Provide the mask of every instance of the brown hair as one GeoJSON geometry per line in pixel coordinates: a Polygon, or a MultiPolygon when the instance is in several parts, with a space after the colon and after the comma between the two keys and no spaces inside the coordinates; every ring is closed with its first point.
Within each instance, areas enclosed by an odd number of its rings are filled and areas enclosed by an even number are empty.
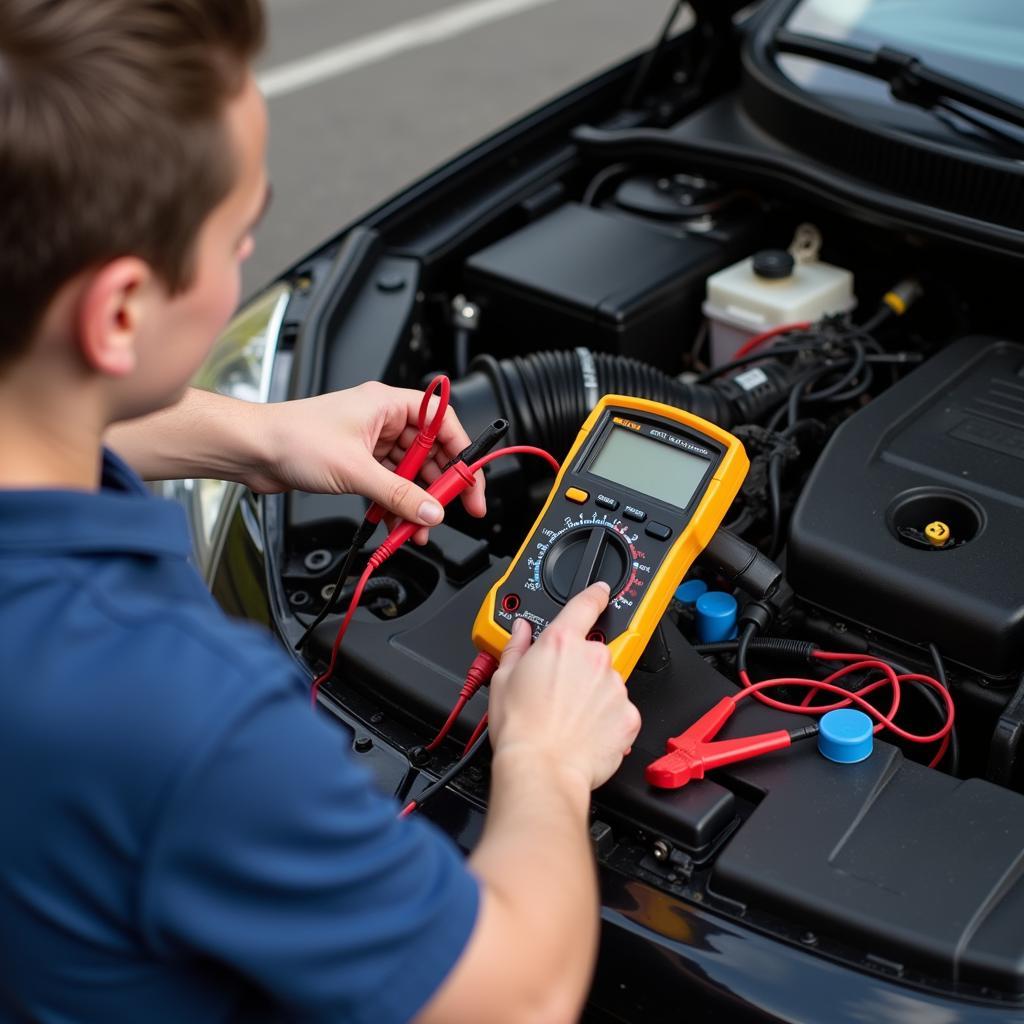
{"type": "Polygon", "coordinates": [[[221,113],[244,84],[248,62],[262,47],[265,30],[262,0],[1,0],[0,5],[0,368],[24,350],[54,294],[78,272],[127,254],[146,259],[173,293],[189,285],[195,244],[202,222],[232,189],[238,171],[221,113]]]}

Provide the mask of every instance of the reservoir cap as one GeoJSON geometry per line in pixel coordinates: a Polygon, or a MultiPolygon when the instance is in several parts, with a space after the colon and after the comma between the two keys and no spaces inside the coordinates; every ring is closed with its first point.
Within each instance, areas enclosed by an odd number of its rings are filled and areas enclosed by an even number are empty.
{"type": "Polygon", "coordinates": [[[828,712],[821,718],[818,739],[818,747],[821,754],[835,763],[850,764],[859,762],[869,758],[873,748],[873,720],[865,713],[859,710],[850,708],[843,708],[828,712]]]}
{"type": "Polygon", "coordinates": [[[736,626],[738,610],[738,603],[732,595],[722,591],[712,591],[701,595],[696,602],[696,623],[698,637],[701,643],[712,643],[734,639],[737,633],[736,626]]]}
{"type": "Polygon", "coordinates": [[[698,579],[692,579],[682,583],[677,587],[674,595],[676,600],[687,607],[691,607],[695,605],[700,597],[705,594],[708,590],[707,584],[702,580],[698,579]]]}
{"type": "Polygon", "coordinates": [[[758,277],[770,280],[779,280],[787,278],[793,274],[795,266],[795,259],[787,250],[763,250],[754,255],[752,265],[753,272],[758,277]]]}

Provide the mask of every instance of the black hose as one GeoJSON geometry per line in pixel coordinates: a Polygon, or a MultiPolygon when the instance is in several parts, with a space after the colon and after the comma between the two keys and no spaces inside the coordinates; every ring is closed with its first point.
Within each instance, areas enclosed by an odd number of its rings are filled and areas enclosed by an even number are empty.
{"type": "MultiPolygon", "coordinates": [[[[948,751],[948,772],[955,777],[958,776],[960,764],[960,752],[956,726],[954,725],[949,734],[950,740],[948,751]]],[[[950,687],[941,655],[935,643],[929,642],[928,647],[936,672],[936,680],[949,692],[950,687]]],[[[940,715],[944,715],[945,710],[940,704],[939,709],[940,715]]],[[[934,696],[931,690],[926,687],[930,696],[934,696]]]]}
{"type": "Polygon", "coordinates": [[[781,481],[783,462],[783,456],[778,452],[773,452],[769,459],[767,479],[770,510],[771,530],[771,538],[768,551],[768,557],[772,559],[777,558],[782,545],[781,481]]]}
{"type": "MultiPolygon", "coordinates": [[[[812,642],[787,638],[765,637],[750,640],[748,650],[753,653],[786,655],[811,661],[818,646],[812,642]]],[[[739,640],[732,640],[694,645],[694,649],[697,653],[706,654],[735,653],[739,645],[739,640]]]]}
{"type": "Polygon", "coordinates": [[[621,394],[650,399],[687,410],[727,428],[740,423],[753,422],[785,400],[791,384],[791,373],[777,361],[765,360],[760,381],[744,386],[729,378],[708,385],[682,382],[643,362],[622,356],[577,349],[542,352],[501,360],[484,354],[473,361],[469,374],[452,385],[452,402],[464,420],[473,421],[472,409],[478,410],[476,419],[492,418],[496,408],[512,425],[509,438],[541,446],[559,458],[566,453],[591,409],[604,394],[621,394]]]}
{"type": "MultiPolygon", "coordinates": [[[[917,680],[911,680],[901,685],[908,686],[920,695],[929,706],[934,710],[940,721],[944,721],[946,716],[945,706],[931,686],[917,680]]],[[[950,734],[950,745],[948,753],[948,772],[955,776],[959,770],[959,745],[954,726],[950,734]]],[[[929,644],[929,649],[936,667],[936,679],[945,689],[949,689],[941,657],[933,644],[929,644]]],[[[887,656],[884,660],[900,675],[915,674],[911,668],[887,656]]]]}
{"type": "Polygon", "coordinates": [[[743,628],[740,633],[735,656],[737,675],[742,677],[747,671],[746,657],[750,644],[754,638],[758,630],[757,624],[753,622],[748,622],[743,628]]]}

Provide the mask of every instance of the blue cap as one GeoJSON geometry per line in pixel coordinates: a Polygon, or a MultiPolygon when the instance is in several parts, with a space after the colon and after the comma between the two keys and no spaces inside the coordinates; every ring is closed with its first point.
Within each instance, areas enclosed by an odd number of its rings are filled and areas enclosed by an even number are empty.
{"type": "Polygon", "coordinates": [[[873,750],[873,720],[864,712],[849,707],[828,712],[820,720],[820,729],[818,739],[818,749],[824,757],[834,762],[845,764],[857,763],[868,758],[873,750]]]}
{"type": "Polygon", "coordinates": [[[698,598],[696,602],[696,623],[698,637],[701,643],[712,643],[734,639],[737,633],[736,626],[738,610],[738,603],[732,595],[722,591],[709,591],[698,598]]]}
{"type": "Polygon", "coordinates": [[[691,607],[695,605],[700,597],[707,592],[708,588],[706,583],[702,580],[695,578],[682,583],[677,588],[675,592],[675,599],[680,603],[686,606],[691,607]]]}

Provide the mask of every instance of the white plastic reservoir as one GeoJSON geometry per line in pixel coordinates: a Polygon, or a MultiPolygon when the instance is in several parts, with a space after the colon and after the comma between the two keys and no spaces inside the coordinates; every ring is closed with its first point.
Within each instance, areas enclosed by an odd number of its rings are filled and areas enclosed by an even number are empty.
{"type": "Polygon", "coordinates": [[[855,306],[854,279],[850,271],[814,259],[798,260],[785,250],[764,250],[710,276],[703,310],[710,324],[712,366],[717,366],[730,360],[741,345],[753,335],[790,323],[816,320],[826,315],[848,312],[855,306]]]}

